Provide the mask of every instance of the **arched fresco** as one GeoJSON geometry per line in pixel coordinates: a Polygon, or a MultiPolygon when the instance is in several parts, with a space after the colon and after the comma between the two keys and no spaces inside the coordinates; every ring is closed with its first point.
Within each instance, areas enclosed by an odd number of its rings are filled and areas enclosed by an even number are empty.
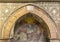
{"type": "Polygon", "coordinates": [[[49,42],[49,36],[50,34],[48,26],[44,23],[44,21],[37,16],[31,13],[29,13],[25,15],[18,19],[15,24],[14,29],[14,34],[11,40],[9,41],[12,42],[49,42]]]}

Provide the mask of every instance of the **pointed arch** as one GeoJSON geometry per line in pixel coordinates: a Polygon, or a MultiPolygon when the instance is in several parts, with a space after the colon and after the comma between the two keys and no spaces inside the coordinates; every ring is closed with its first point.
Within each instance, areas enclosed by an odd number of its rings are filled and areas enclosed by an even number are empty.
{"type": "Polygon", "coordinates": [[[9,38],[10,36],[10,34],[12,27],[17,20],[19,18],[24,15],[28,13],[32,13],[42,18],[48,26],[50,31],[51,37],[52,38],[59,38],[56,36],[58,36],[56,27],[54,23],[50,17],[49,18],[49,14],[48,16],[47,13],[43,10],[36,6],[32,5],[26,5],[17,10],[12,14],[10,15],[5,24],[3,29],[2,30],[2,38],[9,38]],[[31,8],[32,8],[32,9],[31,10],[31,8]]]}

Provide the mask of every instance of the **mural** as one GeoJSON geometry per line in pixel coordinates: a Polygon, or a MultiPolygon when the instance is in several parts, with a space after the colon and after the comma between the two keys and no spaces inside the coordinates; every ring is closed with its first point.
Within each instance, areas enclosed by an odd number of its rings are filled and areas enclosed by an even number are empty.
{"type": "MultiPolygon", "coordinates": [[[[15,26],[14,35],[13,39],[12,38],[10,42],[47,42],[46,40],[47,40],[47,38],[45,34],[47,33],[44,34],[44,30],[43,30],[43,27],[41,26],[41,24],[39,24],[39,22],[37,20],[35,20],[35,18],[31,14],[27,14],[28,15],[22,16],[22,19],[20,18],[20,20],[19,19],[15,26]]],[[[48,42],[49,42],[49,41],[48,42]]]]}
{"type": "Polygon", "coordinates": [[[39,37],[41,34],[41,32],[38,26],[33,24],[32,25],[30,24],[22,24],[24,25],[20,26],[15,35],[16,37],[14,39],[19,41],[20,42],[27,42],[25,41],[30,42],[38,42],[38,41],[40,37],[39,37]]]}

